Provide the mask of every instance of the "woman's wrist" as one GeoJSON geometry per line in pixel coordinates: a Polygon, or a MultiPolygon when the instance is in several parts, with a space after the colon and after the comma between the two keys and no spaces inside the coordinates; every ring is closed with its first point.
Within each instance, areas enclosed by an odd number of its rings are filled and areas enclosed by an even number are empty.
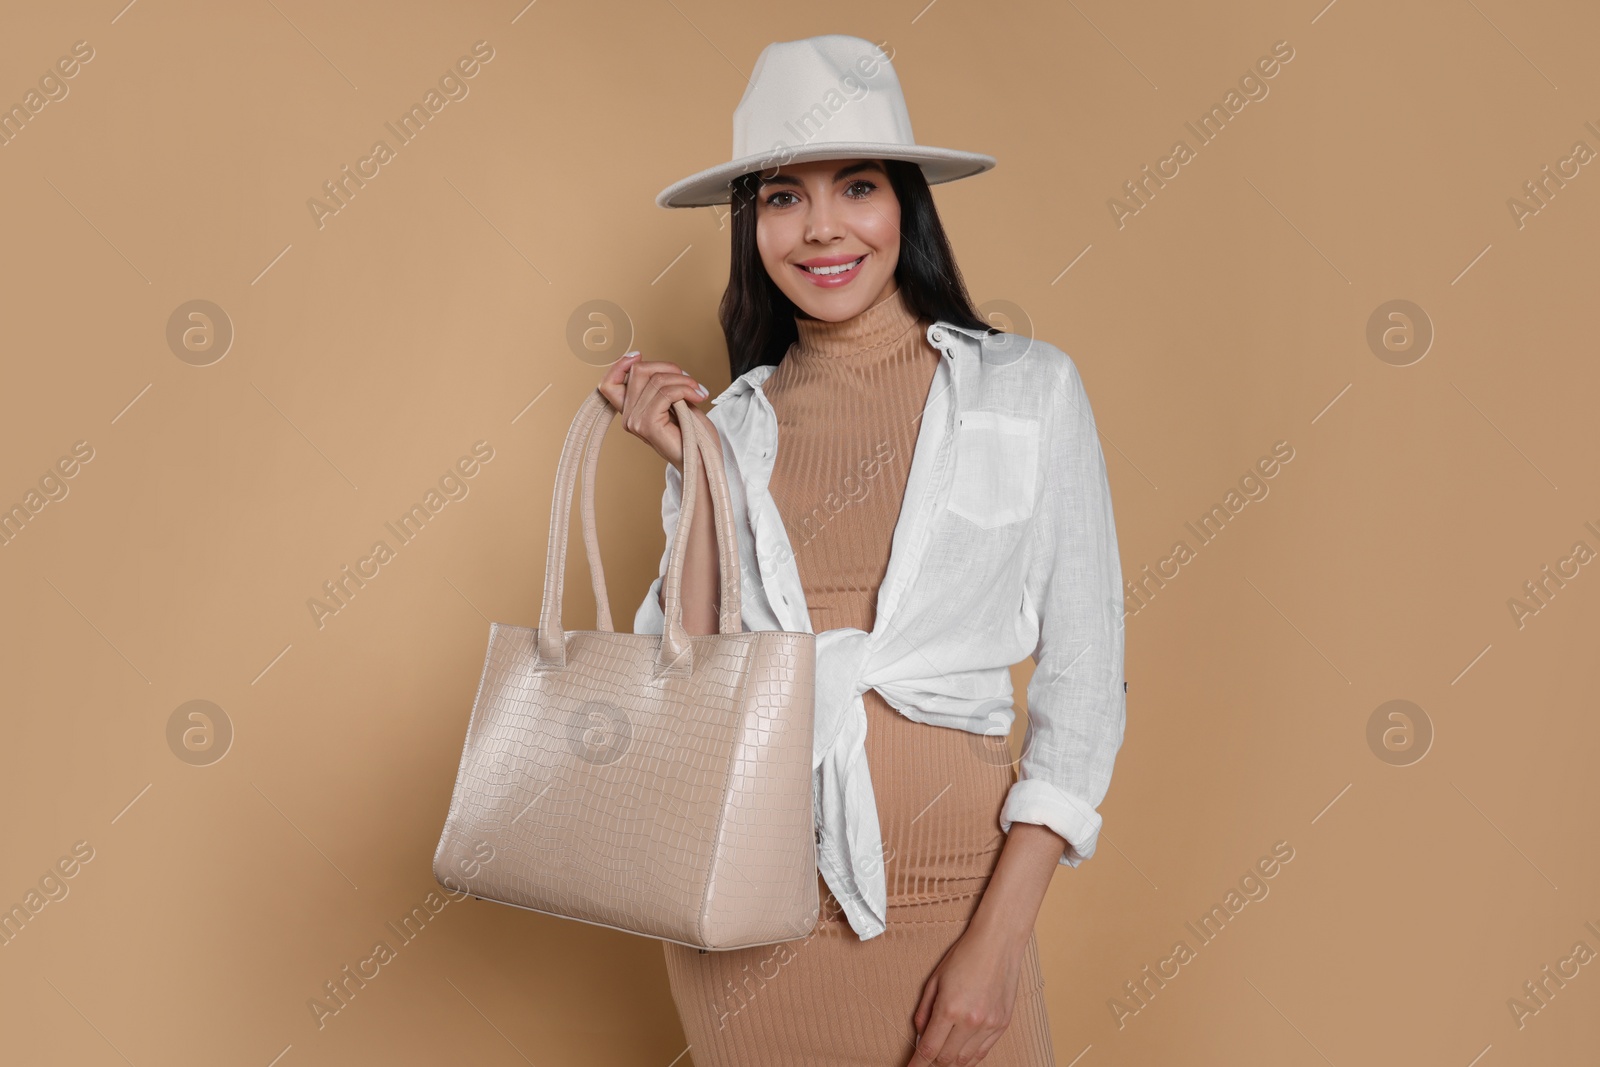
{"type": "Polygon", "coordinates": [[[1038,912],[1067,842],[1048,827],[1029,823],[1014,823],[1001,850],[1001,855],[967,931],[981,938],[992,938],[1014,951],[1022,951],[1032,933],[1038,912]]]}
{"type": "Polygon", "coordinates": [[[1020,953],[1025,949],[1027,941],[1034,928],[1036,916],[1017,909],[1006,910],[996,906],[990,907],[982,903],[967,927],[966,936],[981,940],[991,940],[1000,945],[1009,953],[1020,953]]]}

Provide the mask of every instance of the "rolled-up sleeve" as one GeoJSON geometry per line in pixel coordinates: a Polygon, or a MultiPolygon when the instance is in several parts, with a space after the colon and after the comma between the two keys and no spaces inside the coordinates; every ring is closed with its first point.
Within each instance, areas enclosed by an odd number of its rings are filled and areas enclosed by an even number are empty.
{"type": "Polygon", "coordinates": [[[1039,618],[1039,639],[1032,656],[1037,666],[1027,688],[1028,721],[1017,780],[1010,788],[1000,814],[1001,828],[1008,833],[1015,822],[1043,824],[1068,841],[1059,863],[1075,867],[1094,854],[1102,820],[1097,810],[1106,793],[1125,727],[1124,642],[1122,574],[1108,479],[1093,414],[1076,366],[1067,358],[1040,451],[1045,483],[1035,517],[1034,537],[1025,588],[1027,601],[1039,618]]]}

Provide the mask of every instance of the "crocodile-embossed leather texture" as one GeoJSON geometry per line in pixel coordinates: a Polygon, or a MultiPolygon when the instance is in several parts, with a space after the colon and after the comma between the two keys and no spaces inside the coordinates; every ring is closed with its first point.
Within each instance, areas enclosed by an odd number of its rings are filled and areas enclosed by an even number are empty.
{"type": "Polygon", "coordinates": [[[556,476],[540,628],[493,623],[451,802],[432,868],[441,884],[501,903],[709,950],[736,949],[802,938],[815,928],[819,910],[812,784],[815,635],[778,630],[742,631],[737,544],[721,453],[696,427],[685,401],[673,403],[684,438],[684,501],[663,586],[666,623],[662,635],[613,632],[595,528],[592,487],[601,443],[615,411],[597,390],[588,396],[570,426],[556,476]],[[719,633],[690,636],[682,627],[680,586],[702,462],[706,465],[722,573],[719,633]],[[596,631],[562,631],[561,602],[574,483],[585,451],[582,506],[585,544],[598,607],[596,631]]]}

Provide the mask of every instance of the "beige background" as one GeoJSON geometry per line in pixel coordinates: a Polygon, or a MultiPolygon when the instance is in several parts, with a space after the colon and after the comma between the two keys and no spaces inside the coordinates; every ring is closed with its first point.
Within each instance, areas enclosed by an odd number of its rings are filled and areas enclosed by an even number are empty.
{"type": "MultiPolygon", "coordinates": [[[[18,102],[82,39],[94,55],[0,152],[5,228],[0,506],[21,505],[80,440],[93,456],[0,552],[5,740],[0,906],[19,904],[80,841],[93,856],[0,952],[0,1059],[15,1064],[688,1064],[656,942],[472,900],[450,904],[409,944],[385,926],[423,901],[491,620],[535,624],[553,471],[567,421],[626,337],[591,352],[568,347],[568,320],[591,299],[617,304],[647,356],[678,360],[717,389],[728,381],[715,307],[726,279],[728,233],[714,210],[663,212],[651,199],[668,182],[727,157],[730,114],[762,45],[818,33],[851,32],[891,48],[921,141],[996,154],[995,171],[935,191],[974,298],[1071,354],[1084,375],[1105,443],[1127,578],[1188,540],[1196,553],[1127,625],[1128,722],[1095,859],[1056,876],[1038,922],[1054,1039],[1061,1064],[1542,1065],[1592,1063],[1600,1029],[1600,963],[1588,962],[1519,1027],[1507,1002],[1583,944],[1600,953],[1595,642],[1600,616],[1600,563],[1588,563],[1519,628],[1507,602],[1582,542],[1600,550],[1593,324],[1600,178],[1591,162],[1519,228],[1507,202],[1600,127],[1592,5],[1508,3],[971,4],[534,3],[5,4],[0,103],[18,102]],[[455,100],[320,229],[307,205],[480,40],[494,52],[455,100]],[[1107,205],[1280,40],[1295,54],[1226,128],[1120,229],[1107,205]],[[481,440],[494,457],[345,607],[318,624],[307,605],[481,440]],[[1368,347],[1367,320],[1393,298],[1418,304],[1437,334],[1422,359],[1397,367],[1368,347]],[[1281,440],[1295,455],[1210,545],[1186,530],[1281,440]],[[1280,841],[1294,857],[1209,945],[1187,930],[1280,841]],[[193,766],[168,723],[191,700],[213,702],[234,731],[222,760],[193,766]],[[167,342],[168,320],[197,298],[219,306],[235,336],[184,361],[167,342]],[[307,1003],[383,938],[396,957],[320,1029],[307,1003]],[[1195,956],[1142,1007],[1123,988],[1182,939],[1195,956]],[[1414,703],[1411,747],[1369,743],[1372,716],[1393,699],[1414,703]]],[[[616,428],[602,460],[601,527],[618,621],[626,626],[659,560],[661,460],[616,428]]],[[[592,626],[592,607],[574,554],[568,628],[592,626]]]]}

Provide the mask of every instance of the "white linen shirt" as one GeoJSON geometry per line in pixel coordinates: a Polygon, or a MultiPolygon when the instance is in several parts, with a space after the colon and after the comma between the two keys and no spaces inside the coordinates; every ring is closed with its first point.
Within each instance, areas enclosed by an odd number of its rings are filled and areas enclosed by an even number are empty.
{"type": "MultiPolygon", "coordinates": [[[[942,353],[923,413],[871,633],[849,626],[817,633],[813,781],[819,869],[861,940],[884,932],[887,907],[883,844],[864,746],[867,726],[862,694],[873,687],[900,713],[917,722],[1006,737],[1015,717],[1009,667],[1030,654],[1037,666],[1027,688],[1028,723],[1018,774],[999,812],[1003,833],[1016,822],[1043,824],[1068,841],[1059,863],[1076,867],[1094,854],[1101,822],[1097,809],[1106,792],[1125,726],[1123,584],[1108,481],[1091,408],[1076,366],[1062,350],[1034,338],[969,329],[940,320],[927,327],[927,340],[942,353]]],[[[811,632],[809,613],[783,520],[767,488],[778,443],[777,417],[760,385],[776,366],[759,364],[714,397],[708,415],[721,440],[740,551],[743,629],[811,632]]],[[[665,622],[658,601],[681,505],[682,471],[668,463],[662,513],[666,542],[658,576],[635,615],[635,633],[661,633],[665,622]]],[[[849,503],[833,493],[823,506],[835,511],[849,503]]]]}

